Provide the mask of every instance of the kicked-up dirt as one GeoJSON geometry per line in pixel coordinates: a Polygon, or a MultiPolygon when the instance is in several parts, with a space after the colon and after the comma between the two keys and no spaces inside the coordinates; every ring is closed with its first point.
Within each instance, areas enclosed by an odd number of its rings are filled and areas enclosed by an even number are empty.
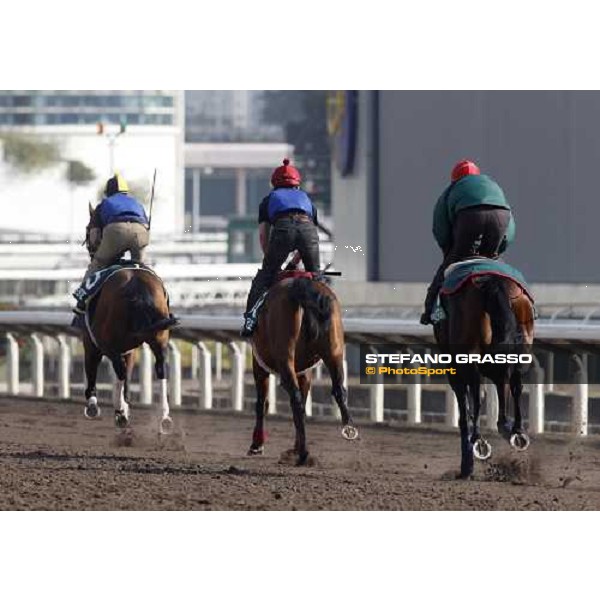
{"type": "Polygon", "coordinates": [[[253,429],[252,416],[174,411],[175,433],[168,438],[158,438],[154,413],[134,406],[131,430],[117,433],[112,420],[112,409],[104,407],[101,421],[87,421],[80,404],[45,401],[0,399],[0,509],[53,510],[563,510],[600,509],[600,439],[594,436],[584,440],[561,435],[536,437],[527,453],[516,453],[497,434],[484,434],[494,447],[491,460],[477,465],[474,480],[457,482],[454,477],[459,464],[459,432],[442,427],[372,426],[359,424],[361,439],[353,443],[341,438],[339,423],[308,421],[307,430],[312,466],[296,467],[287,452],[294,441],[292,420],[280,418],[268,421],[269,439],[262,457],[246,457],[253,429]]]}

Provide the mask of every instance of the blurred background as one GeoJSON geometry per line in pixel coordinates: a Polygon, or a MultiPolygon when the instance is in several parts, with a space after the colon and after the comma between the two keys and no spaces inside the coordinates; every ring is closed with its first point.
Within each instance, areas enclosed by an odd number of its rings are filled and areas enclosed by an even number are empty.
{"type": "Polygon", "coordinates": [[[237,91],[123,90],[0,91],[0,302],[3,307],[66,307],[89,259],[82,245],[90,205],[99,201],[104,183],[114,169],[122,173],[138,198],[148,204],[153,171],[158,171],[148,260],[167,282],[174,307],[181,312],[198,308],[219,312],[239,312],[261,258],[257,235],[257,206],[269,190],[270,173],[287,155],[303,173],[304,187],[318,207],[326,232],[322,232],[322,265],[332,262],[344,275],[334,283],[349,313],[417,316],[427,285],[441,257],[430,232],[433,204],[448,183],[451,166],[461,158],[471,158],[502,185],[515,212],[518,239],[506,257],[532,282],[541,312],[579,315],[593,312],[600,292],[596,253],[597,227],[600,217],[596,172],[600,159],[600,96],[599,92],[237,91]]]}

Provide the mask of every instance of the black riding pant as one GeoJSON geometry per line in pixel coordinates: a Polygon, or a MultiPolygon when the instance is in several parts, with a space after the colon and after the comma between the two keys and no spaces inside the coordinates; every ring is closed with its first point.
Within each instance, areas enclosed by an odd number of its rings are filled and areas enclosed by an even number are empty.
{"type": "Polygon", "coordinates": [[[297,250],[300,254],[305,270],[315,272],[320,268],[319,243],[317,228],[306,216],[293,214],[280,218],[271,227],[269,242],[262,266],[253,280],[247,303],[246,312],[250,310],[264,291],[272,285],[284,262],[290,253],[297,250]]]}
{"type": "Polygon", "coordinates": [[[500,246],[506,234],[510,220],[511,213],[509,209],[492,206],[478,206],[471,208],[465,209],[457,213],[452,232],[452,246],[445,252],[443,261],[438,269],[428,290],[425,304],[426,311],[430,312],[444,280],[444,272],[450,264],[471,258],[485,257],[494,259],[498,257],[500,246]]]}

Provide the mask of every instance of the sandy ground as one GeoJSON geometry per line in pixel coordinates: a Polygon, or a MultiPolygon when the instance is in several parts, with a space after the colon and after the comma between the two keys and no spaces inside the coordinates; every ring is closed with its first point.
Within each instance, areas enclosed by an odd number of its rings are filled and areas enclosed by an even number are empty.
{"type": "Polygon", "coordinates": [[[442,428],[377,427],[363,425],[359,442],[345,442],[336,423],[308,421],[309,448],[316,464],[300,468],[281,460],[293,439],[293,425],[284,418],[269,421],[269,440],[263,457],[246,457],[254,420],[248,415],[174,412],[176,433],[166,440],[157,438],[153,412],[134,407],[134,418],[130,434],[115,433],[110,409],[105,407],[101,421],[85,421],[80,404],[0,399],[0,509],[71,510],[422,510],[600,510],[600,439],[594,436],[582,441],[558,434],[534,439],[529,453],[517,454],[497,435],[487,437],[495,449],[491,462],[478,464],[473,481],[456,481],[453,477],[459,462],[458,432],[442,428]]]}

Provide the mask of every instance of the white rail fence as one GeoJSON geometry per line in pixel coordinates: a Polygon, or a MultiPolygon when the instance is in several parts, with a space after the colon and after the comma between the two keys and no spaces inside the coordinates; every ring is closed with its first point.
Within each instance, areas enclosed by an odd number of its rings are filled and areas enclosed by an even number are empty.
{"type": "MultiPolygon", "coordinates": [[[[243,411],[248,347],[238,336],[240,318],[228,316],[185,315],[181,317],[181,325],[173,330],[169,350],[169,379],[171,404],[176,407],[182,405],[182,367],[180,339],[192,343],[192,375],[198,384],[196,407],[203,409],[212,409],[215,384],[222,385],[223,373],[223,349],[228,348],[230,359],[230,405],[234,411],[243,411]],[[216,342],[213,353],[207,344],[208,340],[216,342]]],[[[6,392],[13,397],[21,394],[24,381],[20,381],[20,349],[18,338],[28,337],[31,342],[31,380],[28,388],[34,397],[43,397],[45,388],[44,336],[54,338],[58,344],[57,359],[57,397],[66,398],[71,395],[71,346],[69,338],[78,337],[78,332],[70,327],[72,313],[32,311],[0,311],[0,330],[6,339],[6,392]]],[[[580,435],[588,435],[588,416],[589,388],[586,375],[587,355],[595,346],[600,346],[600,326],[589,321],[543,320],[536,325],[536,340],[550,345],[569,343],[573,360],[578,367],[578,374],[572,386],[571,424],[574,432],[580,435]]],[[[345,320],[346,343],[382,344],[433,343],[431,329],[405,319],[350,318],[345,320]]],[[[552,384],[543,382],[543,371],[537,363],[532,384],[528,384],[529,432],[543,434],[545,421],[545,394],[552,391],[552,384]]],[[[422,423],[422,395],[429,382],[414,380],[410,384],[403,382],[393,385],[407,391],[406,419],[409,424],[422,423]]],[[[153,360],[149,347],[143,345],[139,355],[139,401],[143,404],[152,404],[153,360]]],[[[386,383],[368,385],[369,417],[372,422],[380,423],[385,420],[386,383]]],[[[495,388],[487,383],[484,387],[487,402],[486,426],[494,430],[497,417],[497,401],[495,388]]],[[[454,393],[445,385],[445,424],[457,427],[458,415],[454,393]]],[[[271,376],[269,386],[269,413],[277,412],[275,376],[271,376]]],[[[306,414],[312,414],[312,398],[308,398],[306,414]]],[[[316,380],[323,376],[322,367],[316,367],[316,380]]]]}

